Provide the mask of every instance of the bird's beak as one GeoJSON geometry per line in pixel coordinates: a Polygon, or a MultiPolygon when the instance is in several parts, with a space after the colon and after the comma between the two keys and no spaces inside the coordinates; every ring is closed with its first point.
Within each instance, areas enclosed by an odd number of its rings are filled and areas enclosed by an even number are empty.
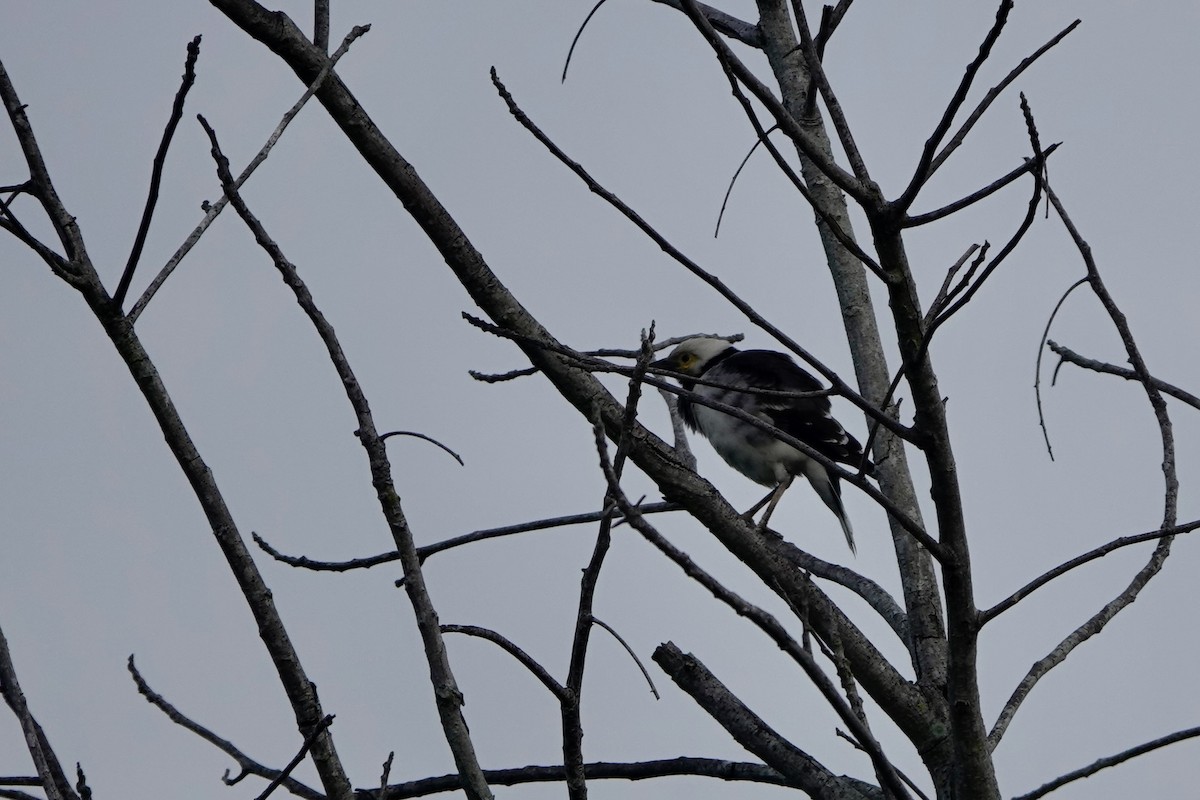
{"type": "Polygon", "coordinates": [[[649,363],[649,367],[675,371],[672,360],[669,356],[649,363]]]}

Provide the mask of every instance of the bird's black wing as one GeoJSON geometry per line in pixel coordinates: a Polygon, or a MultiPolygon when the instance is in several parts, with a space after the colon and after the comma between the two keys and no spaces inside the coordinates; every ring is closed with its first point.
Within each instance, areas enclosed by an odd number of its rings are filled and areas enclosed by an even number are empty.
{"type": "MultiPolygon", "coordinates": [[[[862,447],[831,414],[831,404],[828,396],[804,397],[789,397],[774,395],[754,395],[755,411],[769,419],[774,426],[806,444],[832,460],[857,468],[862,467],[868,475],[872,472],[873,464],[863,458],[862,447]]],[[[722,382],[735,383],[743,382],[750,388],[787,392],[816,392],[824,388],[818,379],[799,366],[787,354],[762,350],[741,351],[718,366],[722,382]]]]}

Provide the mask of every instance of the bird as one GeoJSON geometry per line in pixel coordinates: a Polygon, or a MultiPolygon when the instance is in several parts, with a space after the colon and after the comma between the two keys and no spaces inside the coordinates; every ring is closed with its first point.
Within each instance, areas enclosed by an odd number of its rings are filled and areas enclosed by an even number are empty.
{"type": "MultiPolygon", "coordinates": [[[[767,422],[831,460],[872,475],[876,466],[864,454],[861,445],[832,415],[828,396],[787,396],[773,392],[817,392],[823,389],[819,380],[798,365],[788,354],[767,350],[740,350],[724,339],[695,336],[680,343],[665,357],[649,365],[674,372],[682,387],[702,397],[738,408],[767,422]]],[[[842,501],[839,477],[815,459],[748,422],[680,396],[679,413],[688,428],[704,436],[726,463],[750,479],[773,490],[745,515],[749,518],[770,501],[759,527],[763,530],[776,504],[797,475],[805,476],[822,501],[836,514],[852,553],[856,553],[853,530],[842,501]]]]}

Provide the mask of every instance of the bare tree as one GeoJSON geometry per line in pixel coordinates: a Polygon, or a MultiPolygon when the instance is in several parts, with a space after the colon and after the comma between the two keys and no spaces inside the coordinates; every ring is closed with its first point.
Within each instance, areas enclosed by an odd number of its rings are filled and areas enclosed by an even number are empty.
{"type": "MultiPolygon", "coordinates": [[[[367,28],[354,27],[331,54],[329,0],[316,0],[311,36],[297,21],[250,0],[210,0],[212,5],[295,73],[304,93],[254,161],[237,177],[221,147],[221,131],[201,116],[223,195],[177,253],[149,280],[139,271],[168,152],[196,75],[200,38],[189,44],[184,76],[156,155],[145,209],[120,279],[107,287],[70,209],[61,199],[16,86],[0,65],[0,93],[26,166],[5,165],[0,225],[84,299],[134,380],[201,507],[249,609],[296,719],[295,756],[287,766],[268,766],[187,715],[151,687],[130,658],[129,667],[138,691],[170,718],[228,754],[241,770],[228,784],[253,776],[267,782],[260,797],[282,789],[304,798],[415,797],[450,790],[489,799],[492,786],[561,781],[572,800],[586,798],[591,781],[691,775],[788,787],[815,798],[1000,798],[1002,781],[993,754],[1034,685],[1137,598],[1168,558],[1174,536],[1200,527],[1200,521],[1179,522],[1175,446],[1166,395],[1200,408],[1194,396],[1152,374],[1085,238],[1050,182],[1047,166],[1057,146],[1043,143],[1032,104],[1019,96],[1028,152],[1007,173],[934,210],[915,212],[933,178],[1022,74],[1076,27],[1057,31],[993,85],[983,89],[979,76],[1007,25],[1013,2],[1004,0],[918,156],[906,186],[891,194],[875,181],[822,63],[852,3],[824,7],[818,21],[800,1],[759,0],[757,20],[742,20],[693,0],[664,0],[713,52],[756,140],[811,208],[837,296],[856,378],[851,383],[697,262],[594,177],[531,118],[494,69],[491,82],[513,117],[544,149],[698,281],[707,285],[865,416],[878,483],[733,407],[716,407],[769,430],[867,496],[885,511],[903,593],[898,597],[851,567],[819,559],[782,535],[762,531],[698,473],[677,427],[674,447],[641,423],[645,387],[712,405],[650,365],[656,353],[686,338],[645,331],[639,348],[580,351],[557,338],[501,280],[456,218],[377,124],[334,67],[367,28]],[[398,560],[424,652],[442,731],[457,772],[397,783],[389,756],[377,787],[356,790],[335,744],[337,724],[320,700],[221,487],[197,449],[135,325],[175,268],[225,206],[232,206],[313,325],[345,391],[390,541],[385,552],[338,563],[291,556],[255,534],[259,547],[278,560],[307,570],[350,571],[398,560]],[[419,547],[395,484],[385,442],[392,436],[418,436],[458,457],[450,447],[419,431],[381,431],[347,353],[282,241],[275,239],[240,190],[308,99],[315,98],[365,164],[403,205],[485,318],[467,317],[480,330],[515,344],[528,363],[506,374],[474,376],[485,383],[542,376],[595,431],[595,456],[605,489],[596,511],[495,527],[419,547]],[[1065,363],[1135,381],[1145,393],[1162,439],[1162,523],[1152,531],[1118,537],[1039,576],[989,608],[977,599],[963,491],[934,353],[948,321],[965,311],[1021,244],[1045,204],[1077,246],[1083,276],[1075,286],[1093,292],[1120,338],[1129,367],[1102,363],[1048,340],[1051,318],[1042,341],[1065,363]],[[613,763],[588,759],[581,708],[591,636],[597,626],[620,642],[654,688],[651,668],[595,610],[594,597],[616,526],[627,526],[793,660],[839,719],[839,734],[865,755],[862,777],[837,774],[813,753],[813,743],[785,737],[696,656],[669,641],[654,650],[653,663],[754,758],[741,762],[699,757],[613,763]],[[440,622],[425,580],[424,562],[437,553],[483,541],[568,525],[595,525],[595,545],[581,580],[567,672],[559,676],[499,630],[440,622]],[[1111,551],[1149,540],[1156,546],[1129,584],[1034,665],[996,716],[986,714],[980,691],[979,641],[988,624],[1045,585],[1111,551]],[[561,718],[562,762],[545,766],[485,769],[461,710],[463,698],[445,645],[448,633],[487,639],[522,665],[553,696],[561,718]],[[971,243],[935,286],[927,286],[910,264],[908,236],[1003,192],[1026,192],[1025,212],[1000,245],[971,243]],[[661,532],[657,521],[683,515],[702,528],[758,578],[758,597],[740,596],[661,532]],[[900,643],[908,663],[888,658],[896,643],[873,640],[830,586],[860,598],[900,643]],[[628,473],[635,471],[656,485],[665,502],[647,502],[630,494],[628,473]],[[926,775],[906,775],[898,768],[895,750],[903,746],[918,754],[926,775]],[[305,785],[292,773],[307,758],[316,769],[321,788],[305,785]],[[619,375],[628,382],[623,398],[615,396],[599,375],[619,375]],[[930,485],[932,515],[923,512],[915,486],[930,485]],[[793,616],[783,620],[766,607],[780,600],[793,616]],[[757,77],[765,64],[774,86],[757,77]],[[886,296],[885,312],[871,296],[886,296]]],[[[39,786],[50,798],[91,796],[81,769],[73,788],[21,689],[7,643],[0,635],[0,687],[24,734],[37,776],[0,780],[0,785],[39,786]]],[[[1189,727],[1058,777],[1022,798],[1033,798],[1142,753],[1200,734],[1189,727]]]]}

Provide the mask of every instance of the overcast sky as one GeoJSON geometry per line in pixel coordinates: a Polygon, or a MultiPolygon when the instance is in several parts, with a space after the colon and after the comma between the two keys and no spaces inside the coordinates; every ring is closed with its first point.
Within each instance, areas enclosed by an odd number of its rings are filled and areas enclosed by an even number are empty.
{"type": "MultiPolygon", "coordinates": [[[[356,24],[373,24],[337,68],[361,102],[456,217],[499,276],[557,337],[574,347],[632,346],[653,319],[660,335],[744,332],[753,347],[772,343],[598,199],[511,120],[487,78],[491,65],[545,131],[658,229],[850,381],[853,374],[811,213],[764,154],[755,155],[733,191],[719,239],[711,236],[726,185],[754,137],[709,48],[680,13],[646,1],[606,4],[582,35],[565,85],[559,78],[567,48],[590,2],[335,2],[333,42],[356,24]]],[[[299,746],[290,710],[229,571],[141,396],[81,299],[16,242],[0,237],[1,621],[29,702],[65,763],[81,762],[98,797],[249,797],[262,785],[221,786],[229,758],[167,720],[137,695],[124,664],[132,652],[154,689],[264,763],[282,767],[299,746]]],[[[415,438],[390,441],[396,481],[418,544],[525,520],[597,509],[604,491],[587,424],[540,377],[483,386],[466,373],[522,367],[521,353],[462,322],[471,301],[401,207],[314,103],[303,112],[244,191],[247,200],[301,272],[338,332],[383,430],[421,430],[462,454],[464,467],[415,438]]],[[[1020,2],[972,98],[1078,16],[1084,23],[1006,93],[916,206],[929,211],[1013,169],[1029,152],[1016,91],[1028,96],[1044,143],[1063,142],[1048,168],[1156,375],[1194,391],[1200,386],[1194,234],[1200,168],[1195,157],[1198,5],[1020,2]]],[[[238,171],[304,88],[277,59],[202,1],[120,3],[8,2],[0,20],[0,55],[28,111],[55,182],[109,288],[115,287],[141,213],[151,163],[192,36],[203,34],[197,82],[169,159],[158,214],[132,294],[137,296],[220,194],[197,111],[214,125],[238,171]]],[[[1047,457],[1032,392],[1039,335],[1056,300],[1084,269],[1056,219],[1039,218],[1026,241],[933,347],[959,460],[980,606],[988,606],[1053,565],[1115,537],[1155,528],[1162,516],[1161,448],[1150,407],[1139,386],[1065,367],[1043,400],[1056,460],[1047,457]]],[[[239,219],[224,213],[139,319],[138,330],[246,536],[255,530],[284,552],[331,560],[370,555],[390,549],[348,403],[311,327],[239,219]]],[[[1036,686],[996,753],[1002,791],[1009,796],[1136,743],[1200,723],[1197,544],[1185,537],[1137,603],[1036,686]]],[[[395,781],[451,772],[407,598],[393,587],[398,565],[338,575],[297,572],[260,554],[257,558],[326,709],[354,786],[375,786],[387,751],[396,750],[395,781]]],[[[788,659],[624,528],[600,578],[595,610],[646,659],[665,640],[694,653],[770,723],[838,771],[870,778],[869,764],[834,734],[835,718],[788,659]]],[[[873,176],[891,197],[904,186],[925,140],[995,15],[990,2],[857,3],[828,49],[827,67],[873,176]]],[[[585,525],[494,541],[431,557],[425,569],[442,622],[493,626],[564,677],[580,577],[596,532],[585,525]]],[[[657,703],[629,658],[601,634],[593,638],[584,704],[585,758],[612,761],[679,756],[749,757],[657,671],[657,703]]],[[[1077,571],[988,626],[981,641],[981,683],[989,725],[1029,666],[1125,586],[1150,553],[1139,545],[1077,571]]],[[[449,650],[484,767],[561,763],[557,707],[543,688],[495,646],[452,638],[449,650]]],[[[849,490],[860,554],[852,560],[833,517],[806,488],[791,491],[771,522],[801,546],[899,591],[894,556],[881,511],[849,490]]],[[[908,252],[927,302],[968,244],[1007,239],[1029,198],[1024,184],[952,220],[911,233],[908,252]]],[[[1057,797],[1192,797],[1199,777],[1193,741],[1164,750],[1056,793],[1057,797]]],[[[1077,291],[1058,318],[1051,337],[1096,359],[1124,362],[1120,343],[1096,300],[1077,291]]],[[[680,517],[662,529],[705,566],[783,618],[788,611],[697,526],[680,517]]],[[[644,784],[592,783],[594,797],[773,797],[776,789],[683,779],[644,784]]],[[[1200,516],[1195,493],[1196,416],[1174,403],[1183,521],[1200,516]]],[[[762,492],[697,442],[700,471],[741,508],[762,492]]],[[[0,775],[33,773],[15,720],[0,715],[0,775]]],[[[878,714],[872,720],[889,754],[910,774],[922,774],[918,758],[878,714]]],[[[10,129],[0,132],[0,184],[27,177],[10,129]]],[[[848,608],[899,665],[907,658],[869,610],[848,599],[848,608]]],[[[666,434],[666,413],[651,394],[643,420],[666,434]]],[[[497,790],[505,796],[561,797],[556,786],[497,790]]],[[[836,412],[861,439],[865,422],[843,402],[836,412]]],[[[281,5],[308,30],[311,3],[281,5]]],[[[753,20],[754,3],[736,0],[726,10],[753,20]]],[[[654,492],[644,477],[629,476],[630,495],[654,492]]]]}

